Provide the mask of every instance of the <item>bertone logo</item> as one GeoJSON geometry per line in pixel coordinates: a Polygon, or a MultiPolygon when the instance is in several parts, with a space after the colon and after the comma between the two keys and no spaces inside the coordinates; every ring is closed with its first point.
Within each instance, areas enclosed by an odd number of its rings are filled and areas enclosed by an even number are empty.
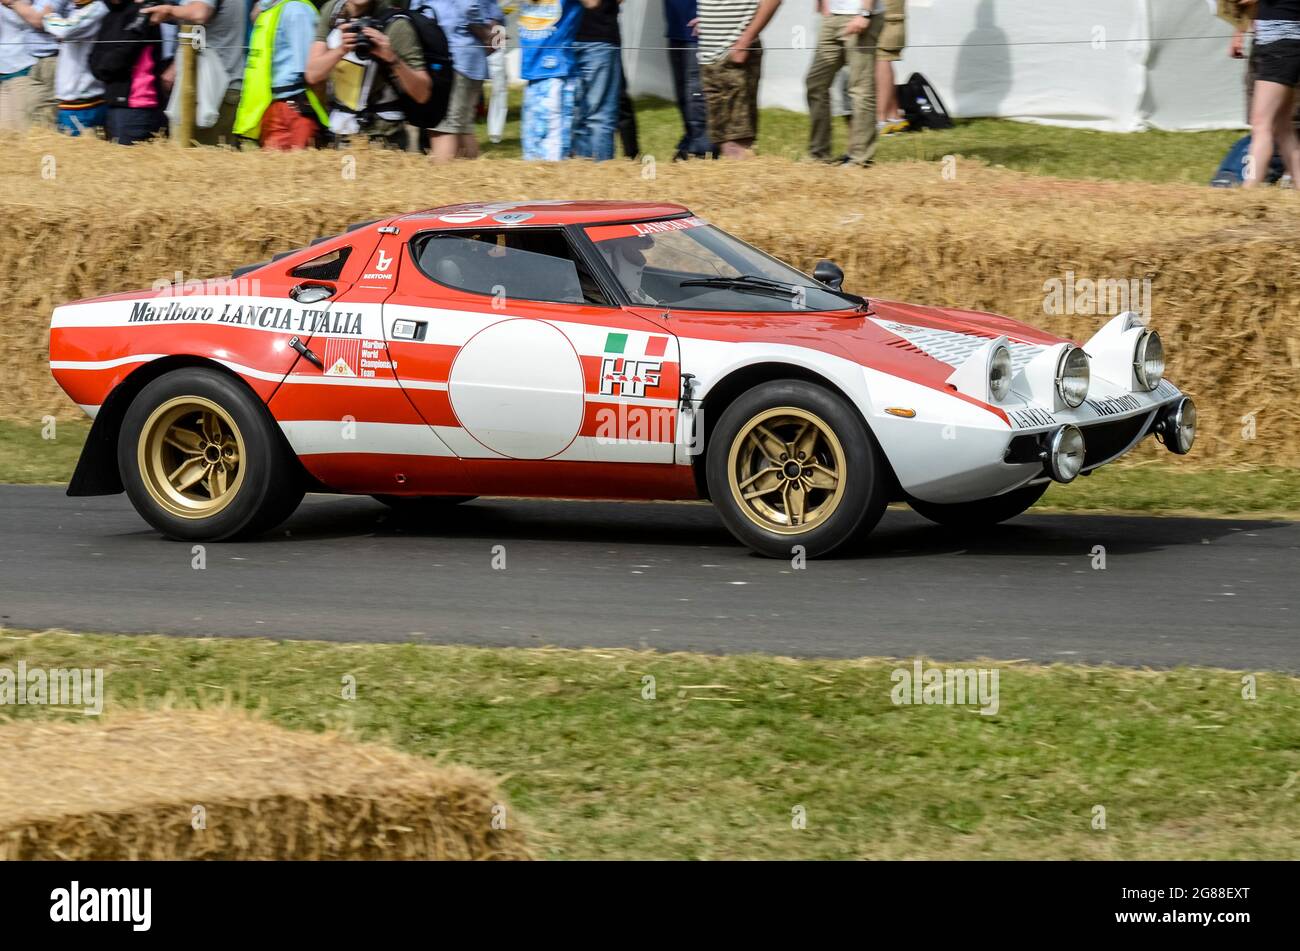
{"type": "Polygon", "coordinates": [[[25,662],[20,661],[16,670],[0,666],[0,707],[12,705],[40,705],[82,707],[85,715],[94,716],[102,714],[104,694],[104,669],[74,668],[28,668],[25,662]]]}
{"type": "Polygon", "coordinates": [[[151,930],[151,888],[83,888],[75,879],[68,888],[56,888],[51,893],[50,920],[57,923],[98,922],[130,922],[134,931],[140,932],[151,930]]]}

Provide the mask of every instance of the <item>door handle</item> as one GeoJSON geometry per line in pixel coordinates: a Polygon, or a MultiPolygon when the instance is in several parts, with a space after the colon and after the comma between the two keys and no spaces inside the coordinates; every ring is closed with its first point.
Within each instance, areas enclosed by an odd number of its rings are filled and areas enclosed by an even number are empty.
{"type": "Polygon", "coordinates": [[[299,337],[295,336],[288,341],[289,347],[299,353],[302,357],[323,370],[325,365],[319,356],[302,342],[299,337]]]}
{"type": "Polygon", "coordinates": [[[297,285],[290,291],[290,295],[296,302],[304,304],[316,303],[331,298],[335,292],[334,288],[321,284],[304,283],[297,285]]]}

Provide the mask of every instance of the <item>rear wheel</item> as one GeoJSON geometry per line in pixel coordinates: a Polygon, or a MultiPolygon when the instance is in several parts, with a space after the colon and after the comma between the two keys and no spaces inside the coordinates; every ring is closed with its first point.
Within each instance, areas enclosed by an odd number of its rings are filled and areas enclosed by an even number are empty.
{"type": "Polygon", "coordinates": [[[1040,499],[1048,487],[1047,482],[1036,485],[1029,485],[995,497],[970,502],[945,504],[927,502],[915,499],[909,501],[911,506],[917,513],[934,522],[951,527],[966,528],[987,527],[1010,519],[1023,513],[1040,499]]]}
{"type": "Polygon", "coordinates": [[[706,458],[706,474],[711,497],[725,524],[739,540],[763,555],[789,558],[800,545],[808,556],[827,555],[870,530],[880,518],[887,504],[885,469],[881,455],[863,421],[844,399],[822,387],[796,379],[764,383],[739,396],[722,414],[711,437],[706,458]]]}
{"type": "Polygon", "coordinates": [[[127,494],[141,516],[164,535],[181,540],[222,540],[265,532],[287,518],[302,500],[304,490],[297,464],[264,406],[242,383],[221,372],[204,368],[188,368],[170,372],[147,384],[134,399],[124,417],[117,447],[118,466],[127,494]]]}

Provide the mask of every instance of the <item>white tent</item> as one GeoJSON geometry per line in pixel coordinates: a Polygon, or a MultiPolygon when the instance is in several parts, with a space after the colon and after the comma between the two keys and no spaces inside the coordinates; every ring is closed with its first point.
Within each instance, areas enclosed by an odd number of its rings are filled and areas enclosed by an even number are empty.
{"type": "MultiPolygon", "coordinates": [[[[915,70],[927,75],[954,116],[1006,118],[1111,131],[1135,131],[1147,128],[1190,130],[1242,127],[1245,123],[1244,64],[1227,55],[1231,27],[1214,15],[1214,0],[908,0],[907,48],[895,71],[900,81],[915,70]]],[[[813,0],[785,0],[762,36],[765,49],[760,105],[806,111],[803,79],[811,59],[818,23],[813,0]]],[[[662,0],[625,0],[622,18],[626,68],[632,93],[673,97],[665,45],[662,0]]]]}

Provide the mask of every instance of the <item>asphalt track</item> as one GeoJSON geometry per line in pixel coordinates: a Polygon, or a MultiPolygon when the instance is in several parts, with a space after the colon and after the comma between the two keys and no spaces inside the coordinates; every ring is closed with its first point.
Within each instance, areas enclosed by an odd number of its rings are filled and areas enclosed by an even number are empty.
{"type": "Polygon", "coordinates": [[[753,556],[735,544],[707,505],[481,500],[451,510],[435,524],[402,519],[370,499],[312,496],[276,534],[254,542],[206,546],[206,569],[195,570],[190,545],[162,540],[138,519],[124,496],[69,499],[59,487],[0,486],[0,625],[13,628],[491,645],[646,648],[727,653],[758,652],[800,656],[927,656],[946,661],[984,657],[1165,667],[1192,663],[1242,669],[1300,670],[1300,523],[1209,519],[1028,515],[977,537],[950,532],[905,511],[887,512],[869,551],[859,558],[809,562],[805,568],[753,556]],[[1094,569],[1094,546],[1105,546],[1106,568],[1094,569]],[[505,569],[493,569],[494,546],[503,546],[505,569]]]}

